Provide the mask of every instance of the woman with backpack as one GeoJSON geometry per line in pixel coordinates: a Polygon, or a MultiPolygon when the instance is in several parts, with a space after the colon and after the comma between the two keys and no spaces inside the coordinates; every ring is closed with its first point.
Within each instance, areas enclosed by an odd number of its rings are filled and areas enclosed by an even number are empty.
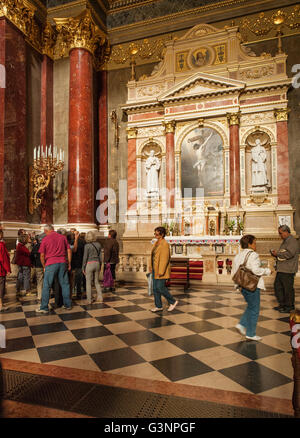
{"type": "Polygon", "coordinates": [[[94,277],[95,286],[97,293],[97,301],[103,301],[102,291],[99,279],[99,277],[101,266],[101,245],[98,241],[97,243],[94,233],[91,231],[86,234],[85,241],[86,239],[86,244],[84,248],[84,253],[83,257],[82,270],[86,278],[86,285],[87,299],[89,304],[92,304],[92,281],[94,277]]]}

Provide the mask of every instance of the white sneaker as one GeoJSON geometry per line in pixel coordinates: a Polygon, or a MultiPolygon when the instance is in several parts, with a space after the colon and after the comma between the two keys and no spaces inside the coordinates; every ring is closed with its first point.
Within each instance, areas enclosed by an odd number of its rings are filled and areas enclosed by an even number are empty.
{"type": "Polygon", "coordinates": [[[38,308],[34,311],[36,311],[36,313],[40,313],[44,314],[49,313],[49,310],[45,310],[38,308]]]}
{"type": "Polygon", "coordinates": [[[178,303],[178,301],[175,301],[175,303],[170,305],[168,309],[167,309],[169,312],[174,310],[176,306],[178,303]]]}
{"type": "Polygon", "coordinates": [[[246,337],[247,340],[260,341],[262,340],[262,337],[260,337],[256,335],[256,336],[251,337],[247,336],[246,337]]]}
{"type": "Polygon", "coordinates": [[[238,323],[235,327],[240,333],[242,335],[246,335],[246,329],[245,327],[238,323]]]}
{"type": "Polygon", "coordinates": [[[151,312],[156,312],[164,310],[162,309],[164,308],[160,308],[154,307],[156,308],[151,309],[150,308],[151,312]]]}

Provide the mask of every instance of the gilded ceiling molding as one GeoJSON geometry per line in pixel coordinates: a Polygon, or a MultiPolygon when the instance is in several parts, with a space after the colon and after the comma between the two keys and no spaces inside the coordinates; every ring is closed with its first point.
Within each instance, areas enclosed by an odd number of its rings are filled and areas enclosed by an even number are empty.
{"type": "Polygon", "coordinates": [[[41,31],[34,17],[36,9],[28,0],[0,0],[0,17],[5,17],[15,25],[25,36],[29,43],[33,45],[37,50],[41,51],[41,31]]]}

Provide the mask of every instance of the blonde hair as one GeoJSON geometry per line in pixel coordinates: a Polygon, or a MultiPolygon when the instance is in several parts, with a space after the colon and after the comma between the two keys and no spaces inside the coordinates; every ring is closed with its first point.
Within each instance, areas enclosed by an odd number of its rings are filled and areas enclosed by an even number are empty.
{"type": "Polygon", "coordinates": [[[89,231],[89,233],[88,231],[85,237],[86,243],[89,243],[95,241],[95,236],[93,231],[89,231]]]}

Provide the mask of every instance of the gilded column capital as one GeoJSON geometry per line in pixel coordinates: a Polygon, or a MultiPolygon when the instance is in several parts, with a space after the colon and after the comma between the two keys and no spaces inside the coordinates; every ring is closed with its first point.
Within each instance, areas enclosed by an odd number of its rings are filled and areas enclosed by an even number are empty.
{"type": "Polygon", "coordinates": [[[137,138],[138,130],[136,127],[128,127],[127,129],[126,127],[127,137],[129,139],[135,139],[137,138]]]}
{"type": "Polygon", "coordinates": [[[5,17],[15,25],[25,36],[36,49],[40,51],[40,46],[41,32],[39,27],[34,17],[36,9],[28,0],[0,0],[0,17],[5,17]]]}
{"type": "Polygon", "coordinates": [[[97,26],[93,19],[90,9],[84,9],[77,17],[61,18],[53,18],[59,35],[58,41],[57,54],[59,57],[66,56],[71,49],[78,48],[86,49],[94,56],[98,48],[105,45],[107,42],[104,32],[97,26]]]}
{"type": "Polygon", "coordinates": [[[42,37],[42,43],[41,41],[42,49],[42,54],[44,54],[48,56],[53,59],[54,57],[55,47],[57,39],[57,32],[55,28],[49,23],[51,22],[47,22],[43,30],[42,37]]]}
{"type": "Polygon", "coordinates": [[[276,121],[277,122],[284,121],[288,121],[288,114],[290,111],[290,109],[286,108],[279,108],[274,110],[274,114],[276,121]]]}
{"type": "Polygon", "coordinates": [[[173,121],[163,122],[162,123],[164,127],[165,131],[165,134],[170,133],[174,133],[175,131],[176,126],[176,122],[174,119],[173,121]]]}
{"type": "Polygon", "coordinates": [[[228,113],[226,114],[228,123],[229,126],[238,125],[240,124],[240,119],[241,113],[239,112],[235,112],[237,113],[228,113]]]}

